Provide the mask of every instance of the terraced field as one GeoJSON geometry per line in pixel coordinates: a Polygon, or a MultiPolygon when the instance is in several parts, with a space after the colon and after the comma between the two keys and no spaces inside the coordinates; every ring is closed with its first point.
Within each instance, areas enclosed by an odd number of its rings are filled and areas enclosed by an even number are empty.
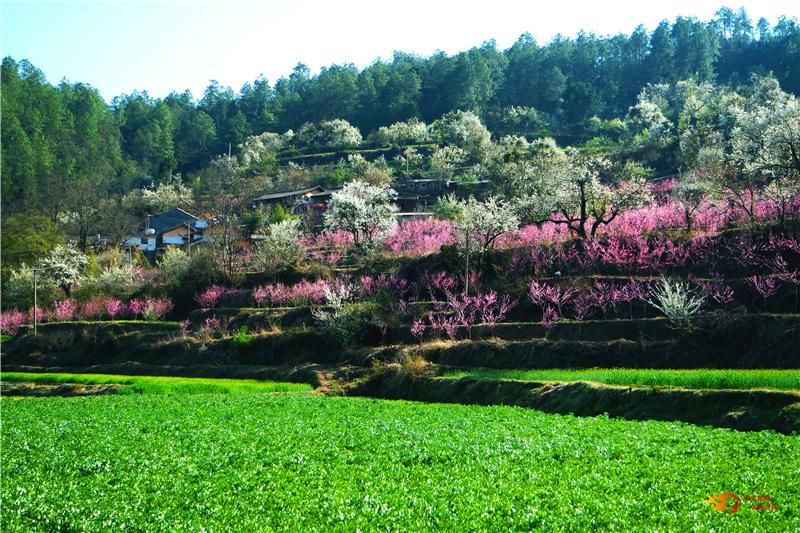
{"type": "Polygon", "coordinates": [[[199,394],[178,396],[122,395],[86,398],[3,399],[2,518],[4,531],[143,529],[190,529],[293,530],[455,529],[626,530],[793,530],[800,520],[800,438],[767,432],[743,433],[677,423],[645,422],[552,415],[521,408],[448,405],[295,394],[199,394]],[[703,499],[729,491],[743,498],[768,494],[778,510],[751,510],[747,504],[733,514],[715,511],[703,499]]]}
{"type": "Polygon", "coordinates": [[[575,381],[582,380],[617,385],[650,386],[654,387],[704,389],[771,389],[800,391],[800,370],[763,370],[717,369],[666,370],[656,369],[581,369],[577,370],[561,369],[527,370],[485,369],[470,369],[447,372],[444,377],[474,377],[531,381],[575,381]]]}
{"type": "Polygon", "coordinates": [[[280,383],[269,381],[232,379],[137,376],[97,374],[41,373],[3,372],[0,376],[0,381],[11,382],[31,382],[41,384],[57,384],[74,383],[90,385],[109,384],[119,384],[118,394],[186,394],[219,393],[239,394],[248,393],[293,392],[311,391],[312,387],[306,384],[290,383],[280,383]]]}

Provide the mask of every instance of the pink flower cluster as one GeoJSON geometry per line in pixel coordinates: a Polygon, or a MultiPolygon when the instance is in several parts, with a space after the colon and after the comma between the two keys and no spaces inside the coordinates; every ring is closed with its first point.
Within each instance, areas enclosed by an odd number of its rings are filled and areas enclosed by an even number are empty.
{"type": "Polygon", "coordinates": [[[72,299],[66,299],[68,300],[57,301],[53,303],[54,310],[53,315],[53,319],[56,321],[71,321],[75,316],[77,305],[72,299]]]}
{"type": "Polygon", "coordinates": [[[325,299],[325,288],[332,288],[331,284],[324,280],[309,281],[304,278],[297,283],[291,286],[287,286],[281,283],[269,284],[255,288],[253,291],[253,297],[259,307],[264,305],[273,306],[300,305],[319,304],[325,299]]]}
{"type": "Polygon", "coordinates": [[[25,313],[16,309],[12,309],[0,312],[0,332],[9,335],[16,335],[20,327],[27,322],[27,317],[25,313]]]}
{"type": "Polygon", "coordinates": [[[198,295],[195,296],[195,300],[201,307],[206,309],[215,307],[219,302],[221,298],[229,293],[232,290],[218,285],[213,285],[198,295]]]}
{"type": "Polygon", "coordinates": [[[450,245],[456,243],[457,235],[451,222],[447,221],[431,219],[423,219],[421,220],[411,220],[397,226],[387,238],[384,243],[385,248],[399,255],[423,255],[438,252],[443,245],[450,245]]]}
{"type": "Polygon", "coordinates": [[[445,291],[446,301],[436,303],[433,310],[428,313],[425,319],[418,318],[412,322],[411,333],[420,339],[428,332],[435,333],[443,333],[452,339],[457,338],[459,331],[466,329],[469,333],[473,325],[482,324],[492,326],[504,320],[509,312],[519,302],[508,295],[499,296],[495,291],[491,290],[484,293],[479,292],[473,296],[456,293],[449,289],[445,291]]]}
{"type": "Polygon", "coordinates": [[[55,322],[62,322],[76,320],[100,320],[106,317],[113,319],[128,317],[133,318],[140,317],[147,320],[157,320],[162,318],[173,308],[173,304],[169,299],[148,297],[141,299],[133,299],[127,304],[117,299],[103,296],[97,296],[83,304],[79,304],[73,299],[60,300],[53,303],[52,310],[48,312],[40,307],[30,309],[27,313],[14,309],[7,310],[2,312],[2,331],[13,331],[15,335],[20,325],[27,323],[33,323],[35,315],[36,322],[40,323],[48,321],[55,322]]]}
{"type": "Polygon", "coordinates": [[[383,273],[376,276],[363,275],[358,278],[359,283],[361,287],[361,296],[368,296],[373,295],[381,291],[388,291],[399,299],[404,300],[408,299],[411,293],[415,292],[416,286],[404,278],[394,274],[383,273]]]}
{"type": "Polygon", "coordinates": [[[540,283],[535,280],[530,285],[528,296],[531,301],[542,309],[543,323],[551,324],[560,319],[569,310],[574,318],[578,320],[585,320],[596,310],[602,312],[603,316],[607,316],[608,312],[621,303],[631,303],[637,300],[645,300],[649,293],[649,283],[638,280],[633,279],[623,284],[615,284],[608,282],[596,281],[589,290],[580,290],[574,287],[551,286],[546,283],[540,283]]]}
{"type": "Polygon", "coordinates": [[[501,249],[505,249],[534,246],[549,243],[554,243],[566,240],[570,238],[569,231],[565,225],[549,222],[545,222],[541,224],[534,224],[522,226],[516,232],[509,232],[502,235],[497,239],[497,247],[501,249]]]}
{"type": "Polygon", "coordinates": [[[117,299],[113,298],[109,298],[105,304],[106,311],[112,319],[125,315],[127,311],[127,307],[125,303],[117,299]]]}
{"type": "MultiPolygon", "coordinates": [[[[622,211],[609,225],[601,226],[597,236],[637,237],[669,229],[686,229],[686,222],[683,206],[679,201],[668,197],[664,201],[639,208],[622,211]]],[[[747,216],[732,200],[715,204],[706,199],[694,213],[692,228],[701,235],[710,236],[716,235],[722,229],[736,223],[746,222],[747,216]]],[[[546,222],[541,224],[524,226],[515,232],[511,232],[498,238],[498,248],[516,248],[563,241],[571,237],[565,225],[551,222],[546,222]]],[[[761,199],[753,202],[753,213],[756,219],[762,220],[779,218],[780,206],[766,200],[761,199]]],[[[790,217],[800,215],[800,196],[786,203],[785,210],[790,217]]],[[[673,182],[666,180],[660,183],[659,190],[669,190],[673,182]]]]}
{"type": "Polygon", "coordinates": [[[689,275],[689,280],[699,287],[705,297],[719,305],[729,304],[735,300],[735,294],[733,289],[725,283],[722,277],[719,273],[714,273],[710,279],[702,279],[689,275]]]}
{"type": "Polygon", "coordinates": [[[309,256],[316,260],[329,265],[334,266],[340,261],[345,253],[353,244],[353,238],[351,234],[341,230],[334,231],[326,231],[316,235],[310,234],[305,237],[301,240],[301,244],[309,251],[309,256]]]}
{"type": "MultiPolygon", "coordinates": [[[[205,319],[201,325],[200,330],[200,334],[205,337],[210,338],[217,335],[215,334],[227,332],[229,320],[227,317],[223,318],[219,318],[214,315],[205,319]]],[[[188,331],[189,326],[187,323],[185,330],[188,331]]],[[[183,332],[184,330],[184,325],[180,325],[183,332]]]]}
{"type": "Polygon", "coordinates": [[[455,291],[458,284],[457,279],[444,272],[438,272],[438,273],[426,275],[423,282],[428,292],[431,301],[437,301],[441,299],[446,299],[447,295],[455,291]]]}
{"type": "Polygon", "coordinates": [[[161,299],[148,297],[144,299],[135,299],[130,302],[128,306],[129,314],[135,317],[141,315],[141,317],[147,320],[158,320],[168,313],[173,307],[172,301],[165,299],[161,299]]]}

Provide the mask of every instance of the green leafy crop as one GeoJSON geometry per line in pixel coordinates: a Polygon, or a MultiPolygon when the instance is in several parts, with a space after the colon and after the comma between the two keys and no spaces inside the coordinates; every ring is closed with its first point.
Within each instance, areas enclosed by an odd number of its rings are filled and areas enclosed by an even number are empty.
{"type": "Polygon", "coordinates": [[[138,395],[83,398],[3,399],[2,520],[4,531],[101,530],[236,530],[345,531],[400,530],[687,531],[792,530],[800,519],[800,440],[770,432],[746,433],[680,424],[550,415],[522,408],[448,405],[302,395],[207,395],[172,396],[138,395]],[[779,510],[757,511],[744,506],[734,515],[713,510],[703,499],[730,491],[740,496],[769,495],[779,510]]]}

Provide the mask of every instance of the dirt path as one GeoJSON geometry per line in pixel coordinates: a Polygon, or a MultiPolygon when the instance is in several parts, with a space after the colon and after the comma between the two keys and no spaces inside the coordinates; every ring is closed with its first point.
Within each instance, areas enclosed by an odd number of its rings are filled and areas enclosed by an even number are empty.
{"type": "Polygon", "coordinates": [[[329,378],[331,374],[318,370],[315,373],[320,384],[314,391],[314,393],[324,395],[329,395],[331,392],[331,382],[329,378]]]}

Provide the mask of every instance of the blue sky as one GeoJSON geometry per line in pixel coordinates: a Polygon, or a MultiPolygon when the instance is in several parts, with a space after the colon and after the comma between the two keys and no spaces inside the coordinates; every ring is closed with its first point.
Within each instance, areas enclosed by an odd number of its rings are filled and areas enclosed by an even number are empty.
{"type": "MultiPolygon", "coordinates": [[[[679,15],[709,19],[725,1],[689,0],[652,1],[644,0],[594,1],[560,0],[554,1],[490,0],[478,1],[392,0],[265,1],[237,0],[225,2],[201,1],[141,2],[0,2],[0,46],[3,55],[32,61],[55,84],[63,78],[93,84],[106,99],[135,90],[145,90],[159,98],[174,90],[190,89],[198,99],[211,78],[236,90],[262,73],[272,84],[278,77],[288,75],[298,62],[304,62],[314,72],[331,63],[353,63],[362,68],[378,58],[389,58],[395,49],[427,56],[438,49],[451,53],[462,51],[493,37],[501,49],[509,46],[526,30],[540,42],[545,44],[557,33],[573,37],[580,29],[602,35],[632,31],[639,22],[651,30],[662,19],[672,20],[679,15]]],[[[754,21],[763,16],[773,24],[779,15],[800,16],[798,0],[742,0],[726,4],[735,9],[744,6],[754,21]]]]}

